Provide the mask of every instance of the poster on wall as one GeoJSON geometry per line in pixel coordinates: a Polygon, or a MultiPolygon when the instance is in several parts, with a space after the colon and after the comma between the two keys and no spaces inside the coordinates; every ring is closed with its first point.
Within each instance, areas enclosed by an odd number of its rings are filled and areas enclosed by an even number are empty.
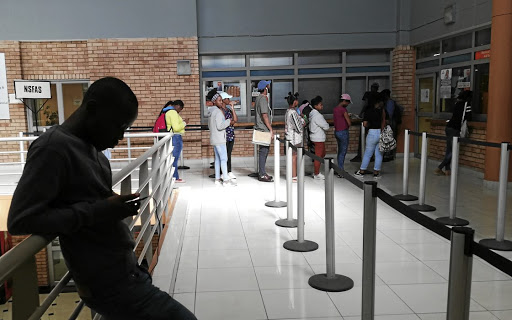
{"type": "Polygon", "coordinates": [[[424,103],[429,103],[430,101],[430,89],[421,89],[421,102],[424,103]]]}
{"type": "Polygon", "coordinates": [[[442,69],[441,72],[441,77],[440,98],[442,99],[450,99],[452,96],[451,90],[452,88],[452,70],[451,68],[449,69],[442,69]]]}
{"type": "Polygon", "coordinates": [[[5,53],[0,53],[0,119],[10,119],[9,106],[9,97],[7,87],[6,62],[5,64],[5,53]]]}
{"type": "MultiPolygon", "coordinates": [[[[210,90],[217,89],[217,91],[223,91],[227,93],[232,96],[231,101],[235,102],[235,110],[239,110],[243,111],[244,107],[246,103],[246,85],[244,81],[222,81],[204,81],[204,98],[205,114],[208,115],[208,109],[214,106],[213,102],[206,99],[207,94],[210,90]]],[[[246,113],[243,112],[239,115],[246,113]]]]}

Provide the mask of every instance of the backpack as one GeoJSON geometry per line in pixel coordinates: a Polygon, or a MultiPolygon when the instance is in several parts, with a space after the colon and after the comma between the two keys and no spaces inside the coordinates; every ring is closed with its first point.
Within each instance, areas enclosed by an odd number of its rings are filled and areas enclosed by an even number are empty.
{"type": "Polygon", "coordinates": [[[393,113],[393,119],[392,119],[394,124],[398,125],[402,124],[402,119],[404,108],[400,105],[398,105],[395,101],[395,107],[393,113]]]}
{"type": "Polygon", "coordinates": [[[174,110],[174,108],[172,107],[168,107],[163,109],[162,109],[154,125],[153,129],[153,133],[168,132],[165,117],[167,111],[174,110]]]}

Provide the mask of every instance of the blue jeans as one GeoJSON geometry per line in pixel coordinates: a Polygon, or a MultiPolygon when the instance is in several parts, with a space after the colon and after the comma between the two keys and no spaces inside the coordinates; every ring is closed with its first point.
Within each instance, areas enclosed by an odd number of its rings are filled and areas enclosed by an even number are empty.
{"type": "Polygon", "coordinates": [[[335,133],[335,137],[337,141],[338,148],[337,159],[337,163],[339,168],[344,169],[344,165],[345,157],[347,153],[349,142],[349,132],[347,128],[346,130],[340,131],[336,131],[335,133]]]}
{"type": "Polygon", "coordinates": [[[372,155],[375,154],[374,171],[380,171],[382,163],[383,157],[382,153],[379,150],[379,142],[381,131],[380,129],[369,129],[368,134],[366,138],[366,146],[362,163],[360,169],[362,170],[366,170],[370,162],[372,155]]]}
{"type": "Polygon", "coordinates": [[[218,145],[214,146],[215,158],[215,179],[218,180],[221,178],[221,168],[222,170],[222,176],[224,181],[228,181],[229,179],[227,168],[227,151],[226,144],[221,144],[223,145],[218,145]]]}
{"type": "Polygon", "coordinates": [[[140,320],[144,319],[167,320],[175,319],[186,320],[197,320],[197,318],[185,307],[175,300],[168,294],[160,290],[152,284],[151,276],[145,271],[141,269],[135,271],[123,282],[113,287],[103,288],[100,294],[94,298],[83,298],[84,302],[92,309],[103,316],[103,319],[110,320],[140,320]]]}
{"type": "Polygon", "coordinates": [[[172,152],[172,154],[174,158],[173,166],[175,170],[173,176],[175,179],[179,179],[178,168],[178,162],[181,152],[183,148],[183,143],[182,136],[175,133],[172,137],[172,144],[174,148],[172,152]]]}

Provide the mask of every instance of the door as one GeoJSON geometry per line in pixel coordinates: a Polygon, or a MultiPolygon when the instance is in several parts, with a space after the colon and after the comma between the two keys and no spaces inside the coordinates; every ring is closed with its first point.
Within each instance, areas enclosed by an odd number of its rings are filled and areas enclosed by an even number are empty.
{"type": "MultiPolygon", "coordinates": [[[[436,90],[436,74],[430,74],[426,75],[421,75],[417,76],[416,83],[417,92],[416,95],[416,132],[430,132],[431,128],[431,120],[435,112],[436,90]]],[[[416,137],[415,154],[419,155],[421,148],[421,138],[416,137]]]]}

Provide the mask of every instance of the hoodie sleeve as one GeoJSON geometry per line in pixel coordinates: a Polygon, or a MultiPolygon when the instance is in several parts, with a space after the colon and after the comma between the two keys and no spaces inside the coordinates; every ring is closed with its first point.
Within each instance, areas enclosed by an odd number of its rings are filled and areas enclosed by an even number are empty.
{"type": "Polygon", "coordinates": [[[325,131],[326,131],[329,129],[329,125],[322,114],[321,113],[317,113],[319,114],[314,118],[317,126],[318,126],[325,131]]]}
{"type": "Polygon", "coordinates": [[[219,109],[219,113],[218,111],[215,115],[215,123],[217,130],[221,131],[222,130],[226,129],[230,124],[230,119],[225,119],[224,116],[223,112],[219,109]]]}
{"type": "Polygon", "coordinates": [[[173,130],[173,132],[180,132],[184,129],[186,125],[179,114],[175,111],[171,110],[166,113],[166,122],[171,124],[169,129],[168,127],[168,132],[171,127],[173,130]]]}

